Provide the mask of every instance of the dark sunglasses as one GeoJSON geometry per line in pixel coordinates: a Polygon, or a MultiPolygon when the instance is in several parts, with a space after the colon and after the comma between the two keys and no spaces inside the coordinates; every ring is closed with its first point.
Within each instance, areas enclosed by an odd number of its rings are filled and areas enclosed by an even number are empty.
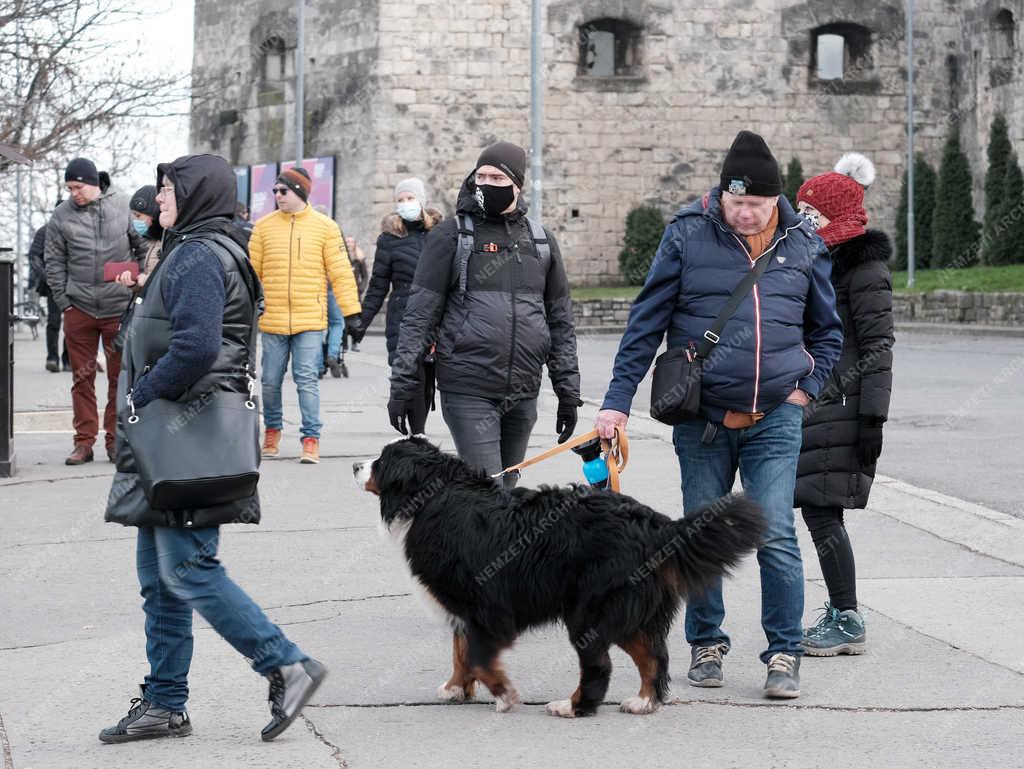
{"type": "Polygon", "coordinates": [[[285,195],[289,191],[287,187],[273,187],[272,192],[276,195],[285,195]]]}

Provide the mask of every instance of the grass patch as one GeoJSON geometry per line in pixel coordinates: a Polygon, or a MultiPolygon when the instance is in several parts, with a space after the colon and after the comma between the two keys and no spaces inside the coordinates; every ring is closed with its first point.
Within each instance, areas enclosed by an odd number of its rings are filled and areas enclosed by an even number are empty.
{"type": "Polygon", "coordinates": [[[907,289],[907,273],[903,271],[893,273],[894,290],[898,292],[924,292],[938,290],[947,290],[981,292],[1024,292],[1024,265],[1009,265],[1005,266],[976,266],[967,268],[953,269],[915,270],[915,287],[907,289]]]}
{"type": "MultiPolygon", "coordinates": [[[[907,289],[907,272],[903,271],[893,272],[893,283],[895,292],[925,292],[939,290],[982,292],[1024,292],[1024,265],[987,266],[953,269],[915,270],[915,286],[911,289],[907,289]]],[[[572,290],[572,298],[577,301],[608,299],[634,299],[642,287],[636,286],[612,286],[608,287],[580,287],[572,290]]]]}

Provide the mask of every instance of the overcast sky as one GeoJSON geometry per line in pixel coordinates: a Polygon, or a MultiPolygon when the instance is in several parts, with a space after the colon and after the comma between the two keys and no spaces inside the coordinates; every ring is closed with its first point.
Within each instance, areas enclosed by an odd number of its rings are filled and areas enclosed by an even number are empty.
{"type": "MultiPolygon", "coordinates": [[[[108,28],[106,33],[112,44],[111,52],[114,56],[120,50],[137,59],[140,70],[151,71],[158,66],[162,72],[173,71],[185,74],[191,71],[193,44],[193,0],[159,0],[142,5],[153,11],[145,20],[126,22],[108,28]]],[[[140,185],[154,183],[155,166],[159,162],[169,161],[188,152],[188,117],[150,119],[141,129],[151,157],[138,164],[126,178],[115,180],[116,187],[129,194],[140,185]]],[[[188,111],[187,101],[180,106],[181,111],[188,111]]]]}

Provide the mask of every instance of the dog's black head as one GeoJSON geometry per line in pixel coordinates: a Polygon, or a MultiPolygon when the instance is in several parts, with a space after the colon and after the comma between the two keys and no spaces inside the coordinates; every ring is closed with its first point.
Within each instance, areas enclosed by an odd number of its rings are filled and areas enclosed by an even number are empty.
{"type": "Polygon", "coordinates": [[[446,455],[436,446],[422,437],[413,437],[388,444],[377,459],[370,463],[366,462],[354,463],[353,468],[357,484],[380,497],[382,518],[389,527],[396,519],[412,517],[427,499],[440,491],[450,473],[453,458],[446,455]]]}

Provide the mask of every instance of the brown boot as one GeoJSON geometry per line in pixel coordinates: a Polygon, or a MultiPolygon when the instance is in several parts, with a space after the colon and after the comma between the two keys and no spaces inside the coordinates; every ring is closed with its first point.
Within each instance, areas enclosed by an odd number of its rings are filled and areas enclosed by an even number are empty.
{"type": "Polygon", "coordinates": [[[71,466],[81,465],[93,461],[94,457],[92,449],[85,445],[76,445],[74,449],[66,459],[65,464],[71,466]]]}
{"type": "Polygon", "coordinates": [[[272,428],[266,428],[265,433],[264,442],[262,448],[262,457],[276,457],[279,453],[279,448],[282,432],[280,429],[272,428]]]}
{"type": "Polygon", "coordinates": [[[303,450],[300,462],[306,464],[316,464],[320,462],[319,451],[319,439],[314,437],[307,437],[302,439],[303,450]]]}

